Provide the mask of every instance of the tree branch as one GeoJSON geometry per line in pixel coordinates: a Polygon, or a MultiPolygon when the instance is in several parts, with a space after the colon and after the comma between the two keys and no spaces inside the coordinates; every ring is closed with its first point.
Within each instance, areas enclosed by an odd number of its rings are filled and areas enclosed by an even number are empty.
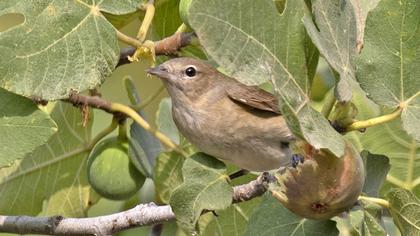
{"type": "MultiPolygon", "coordinates": [[[[149,225],[159,224],[175,220],[175,215],[169,205],[158,206],[152,203],[141,204],[129,210],[109,215],[89,218],[67,218],[60,216],[42,217],[20,216],[0,216],[0,232],[16,233],[21,234],[37,234],[60,235],[110,235],[131,228],[149,225]]],[[[274,177],[266,173],[264,173],[255,180],[243,185],[235,186],[232,201],[236,203],[250,200],[261,195],[266,192],[268,183],[274,180],[274,177]]]]}
{"type": "MultiPolygon", "coordinates": [[[[175,55],[183,47],[189,45],[191,41],[195,34],[193,33],[187,33],[181,32],[183,33],[175,33],[175,34],[156,42],[155,43],[155,55],[175,55]]],[[[120,59],[117,65],[117,67],[122,65],[132,63],[128,59],[129,56],[133,56],[137,48],[132,47],[129,47],[121,49],[120,54],[120,59]]]]}

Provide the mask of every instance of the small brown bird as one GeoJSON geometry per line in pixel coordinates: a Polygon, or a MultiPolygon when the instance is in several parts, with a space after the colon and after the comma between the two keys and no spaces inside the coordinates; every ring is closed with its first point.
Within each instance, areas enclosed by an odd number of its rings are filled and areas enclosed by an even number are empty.
{"type": "Polygon", "coordinates": [[[293,136],[288,128],[284,119],[278,109],[277,99],[271,94],[255,86],[247,86],[219,72],[208,63],[204,61],[190,58],[176,58],[168,61],[154,68],[148,70],[148,72],[161,78],[172,100],[172,114],[176,125],[180,131],[188,140],[202,151],[219,159],[230,162],[244,169],[254,171],[263,171],[275,169],[289,165],[292,157],[289,142],[293,140],[293,136]]]}

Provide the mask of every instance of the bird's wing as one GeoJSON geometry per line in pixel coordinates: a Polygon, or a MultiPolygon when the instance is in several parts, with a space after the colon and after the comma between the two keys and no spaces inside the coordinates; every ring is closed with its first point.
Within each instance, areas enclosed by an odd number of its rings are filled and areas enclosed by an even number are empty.
{"type": "Polygon", "coordinates": [[[235,83],[226,87],[226,91],[228,95],[231,99],[240,103],[256,109],[273,112],[277,114],[281,114],[279,110],[277,98],[272,94],[264,90],[263,90],[256,86],[247,86],[239,83],[235,83]]]}

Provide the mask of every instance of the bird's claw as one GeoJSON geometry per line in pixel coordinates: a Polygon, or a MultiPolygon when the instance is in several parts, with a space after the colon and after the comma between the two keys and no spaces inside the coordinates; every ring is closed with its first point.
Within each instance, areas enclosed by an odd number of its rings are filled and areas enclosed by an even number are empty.
{"type": "Polygon", "coordinates": [[[302,163],[303,165],[304,161],[304,157],[300,154],[293,154],[291,158],[291,164],[293,168],[295,168],[300,164],[298,163],[302,163]]]}

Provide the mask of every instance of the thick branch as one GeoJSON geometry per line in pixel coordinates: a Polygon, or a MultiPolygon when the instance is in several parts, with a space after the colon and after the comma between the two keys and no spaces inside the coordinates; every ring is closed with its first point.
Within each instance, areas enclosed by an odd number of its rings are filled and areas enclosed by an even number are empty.
{"type": "Polygon", "coordinates": [[[113,113],[111,110],[111,102],[108,101],[98,96],[89,96],[77,94],[76,92],[71,92],[68,99],[64,100],[65,101],[70,103],[78,107],[88,106],[94,108],[100,109],[105,111],[109,113],[113,113]]]}
{"type": "Polygon", "coordinates": [[[232,202],[235,203],[246,201],[250,200],[263,194],[267,191],[268,185],[270,183],[276,181],[274,176],[271,175],[267,172],[262,173],[257,179],[250,182],[249,183],[237,186],[234,187],[234,193],[232,202]]]}
{"type": "MultiPolygon", "coordinates": [[[[181,32],[183,33],[177,33],[159,41],[155,42],[155,55],[175,55],[183,47],[189,45],[195,33],[187,33],[181,32]]],[[[117,67],[122,65],[132,63],[128,60],[128,56],[133,56],[137,48],[132,47],[129,47],[121,49],[120,54],[120,59],[117,65],[117,67]]]]}
{"type": "Polygon", "coordinates": [[[88,218],[65,218],[60,216],[46,217],[12,216],[0,216],[0,232],[6,232],[24,234],[38,234],[61,235],[108,235],[134,227],[149,225],[174,220],[175,217],[169,205],[162,206],[158,206],[153,203],[141,204],[129,210],[111,215],[88,218]]]}
{"type": "MultiPolygon", "coordinates": [[[[103,216],[88,218],[65,218],[61,216],[43,217],[17,216],[0,216],[0,232],[16,233],[21,234],[37,234],[60,235],[109,235],[131,228],[162,223],[175,220],[175,216],[169,205],[159,206],[152,203],[141,204],[129,210],[114,214],[103,216]]],[[[267,190],[267,186],[269,182],[273,181],[273,177],[266,172],[255,180],[243,185],[234,186],[233,203],[236,203],[250,200],[261,195],[267,190]]]]}

